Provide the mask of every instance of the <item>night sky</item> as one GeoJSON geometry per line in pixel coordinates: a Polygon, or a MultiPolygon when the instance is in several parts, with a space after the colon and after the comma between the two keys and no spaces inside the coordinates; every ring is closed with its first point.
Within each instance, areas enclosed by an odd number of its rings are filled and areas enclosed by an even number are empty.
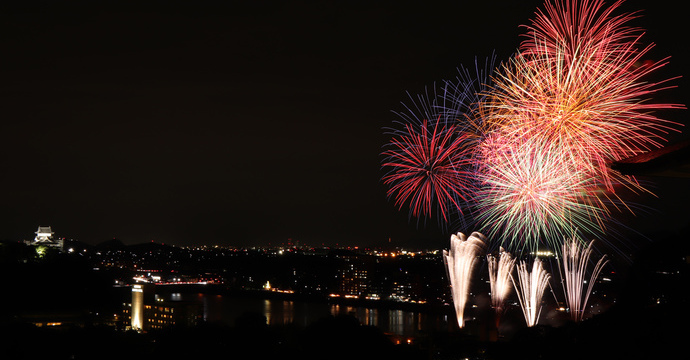
{"type": "MultiPolygon", "coordinates": [[[[472,67],[475,56],[482,60],[494,53],[504,61],[520,44],[520,24],[527,24],[541,1],[488,0],[470,4],[466,1],[256,1],[219,3],[211,2],[119,2],[115,5],[68,2],[62,5],[2,5],[0,12],[0,66],[1,156],[0,240],[29,240],[38,226],[52,226],[57,236],[95,244],[115,237],[128,244],[153,241],[178,245],[206,244],[245,245],[294,241],[314,245],[385,245],[390,237],[394,244],[444,246],[450,234],[436,229],[435,221],[419,226],[387,199],[381,180],[381,147],[387,140],[381,128],[391,125],[408,91],[416,94],[432,83],[455,77],[457,66],[472,67]]],[[[657,44],[652,56],[672,56],[664,76],[688,75],[688,43],[685,14],[655,2],[626,2],[626,9],[645,10],[637,23],[648,31],[644,38],[657,44]]],[[[686,78],[672,82],[680,88],[667,92],[673,101],[688,104],[686,78]]],[[[689,177],[669,179],[679,188],[687,188],[689,177]]],[[[668,118],[684,122],[687,111],[675,111],[668,118]]],[[[684,223],[682,212],[664,220],[684,223]]],[[[661,200],[649,203],[667,212],[661,200]]],[[[659,197],[675,193],[667,185],[659,197]]],[[[687,191],[673,200],[688,199],[687,191]]]]}

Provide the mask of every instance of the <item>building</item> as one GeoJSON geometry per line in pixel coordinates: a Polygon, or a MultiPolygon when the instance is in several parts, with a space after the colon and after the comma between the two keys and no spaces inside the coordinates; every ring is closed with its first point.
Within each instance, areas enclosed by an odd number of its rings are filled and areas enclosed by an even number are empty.
{"type": "Polygon", "coordinates": [[[339,269],[339,290],[342,295],[349,297],[358,297],[367,293],[368,286],[367,270],[363,268],[361,264],[352,262],[349,262],[339,269]]]}
{"type": "Polygon", "coordinates": [[[348,297],[358,298],[362,296],[366,296],[369,292],[369,274],[370,264],[364,259],[367,258],[351,252],[342,252],[337,255],[340,261],[337,271],[337,291],[341,296],[348,297]]]}
{"type": "Polygon", "coordinates": [[[192,327],[198,325],[202,318],[201,305],[194,303],[178,301],[163,301],[155,296],[155,285],[146,283],[148,284],[132,284],[132,302],[123,304],[123,319],[128,323],[123,327],[128,330],[133,330],[144,332],[179,326],[187,326],[192,327]]]}
{"type": "Polygon", "coordinates": [[[35,234],[33,241],[25,241],[26,244],[36,246],[43,246],[57,249],[62,251],[64,242],[64,239],[60,238],[56,239],[53,237],[54,233],[50,226],[39,226],[35,234]]]}
{"type": "Polygon", "coordinates": [[[144,298],[145,293],[150,296],[154,292],[149,289],[150,285],[144,284],[134,284],[132,287],[132,301],[129,305],[129,311],[128,311],[130,326],[132,330],[143,331],[145,326],[145,318],[144,311],[145,303],[150,303],[150,301],[146,301],[144,298]]]}
{"type": "Polygon", "coordinates": [[[54,233],[51,228],[50,226],[45,227],[41,226],[39,226],[37,231],[35,233],[36,235],[34,241],[36,243],[49,243],[53,242],[53,237],[54,233]]]}

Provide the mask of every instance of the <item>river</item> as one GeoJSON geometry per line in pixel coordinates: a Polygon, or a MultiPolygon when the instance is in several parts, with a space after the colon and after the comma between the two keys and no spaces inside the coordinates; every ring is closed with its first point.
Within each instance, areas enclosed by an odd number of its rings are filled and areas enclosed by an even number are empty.
{"type": "Polygon", "coordinates": [[[178,292],[170,291],[155,294],[159,299],[167,301],[180,301],[197,303],[201,305],[203,310],[203,320],[207,322],[233,325],[240,316],[249,313],[263,315],[268,325],[293,325],[301,327],[305,327],[319,320],[330,316],[345,315],[351,315],[356,317],[362,325],[374,326],[387,333],[405,337],[417,336],[422,333],[445,332],[451,332],[457,328],[455,317],[444,312],[431,312],[349,305],[329,302],[323,302],[260,297],[256,296],[243,296],[197,292],[178,292]]]}

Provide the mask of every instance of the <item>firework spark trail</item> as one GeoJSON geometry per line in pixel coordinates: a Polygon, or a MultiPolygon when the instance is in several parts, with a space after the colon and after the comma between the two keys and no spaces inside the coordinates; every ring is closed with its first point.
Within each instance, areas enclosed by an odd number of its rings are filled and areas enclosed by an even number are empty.
{"type": "Polygon", "coordinates": [[[649,111],[656,109],[676,108],[672,104],[651,104],[645,96],[651,92],[652,85],[645,83],[628,71],[612,71],[617,66],[588,58],[578,57],[571,63],[564,63],[565,54],[559,53],[550,58],[535,61],[522,54],[516,55],[502,70],[496,80],[492,101],[486,103],[490,113],[492,126],[511,137],[541,137],[545,141],[558,143],[570,152],[574,162],[585,161],[582,169],[592,172],[606,186],[608,191],[613,191],[614,176],[616,181],[625,180],[635,185],[635,182],[612,174],[609,163],[662,146],[663,135],[674,130],[673,123],[656,118],[649,111]]]}
{"type": "Polygon", "coordinates": [[[475,194],[475,202],[484,210],[476,216],[483,225],[482,229],[491,238],[502,236],[506,247],[533,250],[543,238],[554,248],[559,248],[560,243],[553,243],[552,239],[569,236],[575,226],[596,233],[603,233],[604,221],[609,215],[604,210],[596,205],[597,197],[590,186],[591,182],[583,173],[573,170],[567,154],[553,144],[542,144],[531,140],[527,142],[513,141],[505,145],[496,145],[490,158],[482,164],[481,171],[476,174],[483,186],[475,194]]]}
{"type": "Polygon", "coordinates": [[[458,122],[447,117],[444,110],[448,108],[446,99],[437,93],[435,84],[431,91],[427,88],[424,93],[413,96],[408,94],[411,102],[403,103],[404,111],[394,112],[402,121],[395,122],[403,128],[388,129],[388,134],[393,135],[387,150],[382,153],[384,160],[382,166],[387,171],[382,180],[388,187],[388,197],[395,197],[395,203],[400,209],[408,202],[410,216],[431,218],[440,213],[439,224],[445,226],[450,223],[453,216],[462,215],[463,209],[468,208],[466,194],[470,192],[471,170],[466,167],[471,163],[467,157],[466,135],[460,131],[458,122]]]}
{"type": "Polygon", "coordinates": [[[464,328],[464,311],[467,300],[469,294],[470,282],[473,270],[478,260],[479,253],[485,248],[486,240],[485,236],[477,232],[473,232],[468,238],[461,232],[451,235],[450,246],[450,250],[443,250],[443,256],[447,272],[451,285],[452,297],[459,327],[464,328]]]}
{"type": "Polygon", "coordinates": [[[601,0],[574,0],[565,3],[546,1],[544,11],[538,11],[520,48],[520,52],[503,70],[497,81],[498,106],[506,110],[512,121],[518,118],[518,130],[525,127],[524,120],[531,121],[529,128],[548,138],[570,144],[574,151],[581,150],[573,159],[590,154],[608,191],[612,191],[608,164],[662,146],[666,133],[678,130],[679,124],[655,117],[651,111],[662,109],[682,109],[683,105],[651,102],[650,95],[667,88],[665,83],[673,79],[648,83],[647,76],[667,64],[667,59],[641,66],[654,44],[641,48],[640,41],[642,30],[626,25],[634,16],[630,14],[615,16],[614,11],[621,5],[621,1],[606,9],[601,0]]]}
{"type": "Polygon", "coordinates": [[[620,2],[606,9],[601,0],[576,0],[563,2],[546,0],[546,11],[538,11],[517,54],[497,70],[480,110],[484,117],[485,141],[476,147],[478,166],[477,176],[482,187],[476,200],[481,228],[489,237],[507,242],[506,246],[530,244],[534,246],[543,240],[558,249],[562,237],[568,237],[575,227],[595,236],[602,234],[613,210],[633,210],[619,195],[622,188],[635,193],[648,192],[633,176],[625,176],[611,168],[611,163],[663,146],[665,134],[678,130],[679,124],[656,117],[652,112],[663,109],[683,109],[682,105],[652,102],[650,96],[666,88],[666,81],[647,82],[649,75],[666,64],[666,60],[640,66],[652,46],[640,47],[641,31],[627,25],[634,15],[613,15],[620,2]],[[486,228],[497,229],[490,233],[486,228]]]}
{"type": "Polygon", "coordinates": [[[685,109],[683,105],[653,101],[652,96],[672,87],[669,83],[676,78],[649,81],[669,60],[648,61],[655,44],[643,45],[642,38],[644,31],[629,24],[638,14],[615,14],[623,1],[606,7],[603,0],[547,0],[529,24],[516,54],[495,68],[495,58],[487,59],[483,70],[475,60],[476,73],[461,69],[456,81],[445,81],[438,93],[422,95],[400,115],[409,124],[394,133],[384,166],[390,168],[383,180],[399,208],[409,201],[411,216],[431,216],[436,210],[447,223],[452,213],[506,247],[536,248],[543,241],[557,250],[562,244],[561,239],[572,235],[574,228],[596,238],[604,232],[614,210],[634,212],[624,199],[626,192],[652,194],[635,179],[612,169],[611,163],[663,146],[669,133],[679,131],[681,124],[656,117],[657,110],[685,109]]]}
{"type": "Polygon", "coordinates": [[[444,221],[448,221],[449,213],[455,210],[461,211],[463,202],[466,198],[465,182],[468,172],[461,167],[467,161],[463,149],[463,136],[457,133],[454,126],[447,127],[439,122],[432,124],[424,119],[418,127],[408,123],[405,127],[406,132],[392,139],[390,144],[392,148],[383,153],[387,158],[383,165],[391,169],[383,178],[383,183],[389,186],[388,195],[395,196],[395,204],[400,208],[409,201],[412,216],[431,216],[436,205],[444,221]]]}
{"type": "Polygon", "coordinates": [[[403,129],[387,129],[392,136],[388,150],[382,153],[385,158],[382,166],[388,169],[382,180],[389,187],[388,197],[395,196],[395,204],[400,208],[409,201],[411,216],[431,217],[438,212],[444,224],[451,224],[452,215],[457,215],[456,224],[468,225],[474,223],[466,212],[473,209],[470,195],[476,188],[474,173],[475,160],[472,147],[481,142],[483,121],[479,113],[480,104],[484,101],[495,63],[494,55],[481,64],[475,60],[474,73],[466,68],[459,68],[455,80],[446,80],[441,88],[426,89],[424,93],[413,96],[408,94],[410,102],[402,104],[405,110],[394,113],[402,120],[397,122],[403,129]]]}
{"type": "Polygon", "coordinates": [[[454,120],[459,129],[466,137],[468,149],[467,155],[471,158],[470,167],[474,172],[479,162],[476,158],[476,150],[491,134],[487,127],[485,110],[489,95],[495,67],[496,58],[494,56],[486,59],[483,69],[475,59],[475,70],[473,75],[467,68],[458,69],[459,73],[454,81],[446,81],[443,90],[443,115],[449,122],[454,120]]]}
{"type": "Polygon", "coordinates": [[[480,225],[476,220],[477,205],[474,201],[475,197],[471,195],[476,193],[481,187],[476,175],[481,164],[481,154],[477,151],[486,147],[481,145],[490,139],[491,134],[487,126],[485,110],[485,103],[489,98],[488,93],[491,87],[493,76],[497,68],[496,56],[494,54],[481,62],[476,57],[473,69],[462,67],[458,68],[458,74],[454,80],[444,80],[442,99],[444,117],[449,121],[454,121],[458,129],[464,136],[466,163],[463,167],[468,170],[465,186],[470,195],[465,203],[466,209],[457,228],[474,228],[480,225]]]}
{"type": "Polygon", "coordinates": [[[496,55],[487,58],[481,67],[475,58],[475,64],[474,73],[471,73],[469,69],[463,67],[458,69],[458,74],[455,80],[448,80],[444,81],[443,92],[442,96],[443,100],[443,112],[446,118],[456,120],[462,130],[474,135],[480,135],[483,133],[477,130],[483,127],[483,117],[480,112],[483,105],[489,96],[488,93],[491,87],[493,75],[496,69],[496,55]]]}
{"type": "Polygon", "coordinates": [[[562,257],[563,279],[562,283],[570,313],[572,320],[577,322],[583,319],[586,306],[592,291],[594,284],[602,269],[609,262],[604,255],[596,262],[589,279],[586,278],[586,273],[592,251],[593,240],[585,247],[581,246],[581,243],[575,236],[566,241],[562,249],[562,257]]]}
{"type": "Polygon", "coordinates": [[[504,310],[504,304],[510,293],[512,286],[510,277],[514,267],[516,259],[512,258],[512,256],[501,247],[500,249],[498,258],[491,254],[487,255],[488,267],[489,271],[492,305],[496,314],[496,324],[498,325],[501,316],[504,310]]]}
{"type": "Polygon", "coordinates": [[[542,298],[545,290],[549,283],[550,275],[544,269],[541,261],[537,257],[533,264],[532,271],[530,272],[525,261],[521,261],[517,266],[518,283],[516,282],[511,273],[511,279],[514,285],[527,325],[531,327],[537,324],[541,313],[542,304],[542,298]]]}
{"type": "MultiPolygon", "coordinates": [[[[599,55],[616,55],[630,50],[630,45],[638,42],[643,30],[627,25],[631,21],[639,16],[634,13],[616,15],[615,11],[623,4],[623,0],[616,1],[613,5],[606,7],[604,0],[593,0],[569,1],[565,3],[558,1],[553,2],[546,0],[544,9],[538,9],[531,25],[523,27],[529,29],[521,46],[521,50],[526,53],[544,51],[554,53],[560,49],[565,49],[567,54],[574,56],[580,55],[580,49],[591,47],[599,49],[599,55]]],[[[647,50],[653,46],[649,45],[647,50]]]]}

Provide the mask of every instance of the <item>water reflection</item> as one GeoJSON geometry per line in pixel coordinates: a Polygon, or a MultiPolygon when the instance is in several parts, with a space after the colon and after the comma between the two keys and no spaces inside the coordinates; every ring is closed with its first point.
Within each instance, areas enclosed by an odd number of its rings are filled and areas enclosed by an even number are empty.
{"type": "Polygon", "coordinates": [[[364,323],[365,325],[378,326],[378,309],[366,309],[365,319],[364,323]]]}
{"type": "Polygon", "coordinates": [[[251,313],[263,315],[266,320],[266,324],[270,326],[280,326],[292,324],[304,327],[329,316],[350,315],[356,317],[362,325],[376,327],[387,333],[403,336],[413,336],[417,333],[424,331],[452,331],[454,325],[449,320],[447,315],[439,314],[430,314],[412,311],[389,309],[381,309],[322,303],[269,299],[248,298],[197,293],[192,294],[178,293],[172,293],[164,296],[166,300],[175,301],[188,301],[200,303],[203,308],[203,320],[210,323],[218,322],[233,326],[239,317],[251,313]]]}
{"type": "Polygon", "coordinates": [[[347,306],[342,306],[338,304],[331,304],[329,312],[331,316],[346,315],[350,315],[354,316],[358,319],[361,324],[369,326],[379,327],[379,310],[374,308],[370,308],[347,306]]]}
{"type": "Polygon", "coordinates": [[[293,301],[285,301],[265,299],[263,301],[263,314],[266,319],[268,325],[285,325],[293,323],[295,320],[295,305],[293,301]]]}
{"type": "Polygon", "coordinates": [[[415,321],[416,317],[415,318],[416,313],[407,311],[399,310],[390,310],[389,312],[388,329],[393,333],[401,335],[412,335],[413,332],[421,326],[421,324],[419,321],[415,321]]]}

